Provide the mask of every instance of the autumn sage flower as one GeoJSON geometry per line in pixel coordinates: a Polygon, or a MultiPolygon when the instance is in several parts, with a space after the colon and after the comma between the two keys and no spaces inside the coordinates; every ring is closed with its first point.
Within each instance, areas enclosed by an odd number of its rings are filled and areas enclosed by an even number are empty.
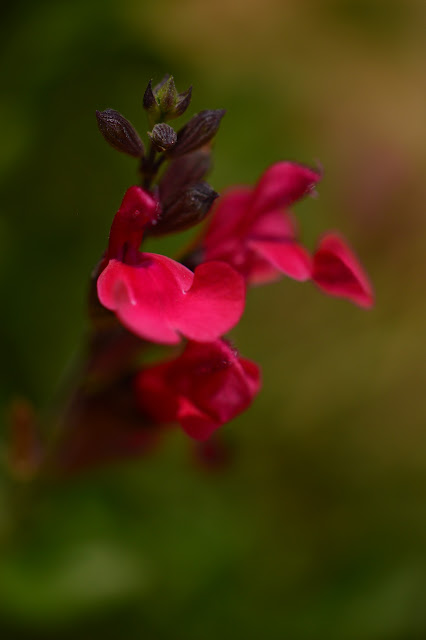
{"type": "Polygon", "coordinates": [[[218,428],[235,417],[248,408],[260,388],[260,372],[256,363],[241,357],[224,339],[208,343],[188,342],[182,354],[174,359],[145,369],[136,376],[135,383],[136,397],[141,409],[159,423],[178,422],[188,435],[197,440],[206,440],[218,428]]]}
{"type": "Polygon", "coordinates": [[[284,274],[298,280],[308,280],[311,274],[311,259],[306,249],[298,243],[296,222],[287,208],[305,195],[311,193],[321,176],[318,172],[298,164],[287,162],[280,162],[269,168],[260,179],[256,187],[241,187],[233,188],[218,201],[205,237],[203,243],[204,256],[206,260],[223,260],[229,263],[243,275],[250,284],[258,284],[274,280],[284,274]]]}
{"type": "Polygon", "coordinates": [[[125,327],[140,337],[154,342],[168,344],[178,343],[183,337],[203,342],[214,340],[229,330],[239,321],[244,308],[245,286],[242,277],[231,267],[223,262],[208,262],[197,267],[194,273],[181,264],[165,256],[139,251],[145,228],[155,222],[160,213],[160,205],[152,195],[138,186],[132,186],[126,193],[112,224],[107,253],[104,259],[104,267],[97,281],[98,300],[108,309],[114,312],[125,327]]]}
{"type": "Polygon", "coordinates": [[[373,292],[367,277],[355,256],[341,236],[333,233],[325,234],[313,256],[299,242],[296,220],[288,208],[304,196],[312,194],[321,177],[320,172],[296,163],[280,162],[270,167],[262,176],[255,187],[239,187],[232,189],[218,200],[202,243],[204,260],[224,260],[240,272],[249,284],[260,284],[275,280],[284,275],[300,281],[311,280],[328,294],[346,298],[361,306],[368,307],[373,304],[373,292]]]}

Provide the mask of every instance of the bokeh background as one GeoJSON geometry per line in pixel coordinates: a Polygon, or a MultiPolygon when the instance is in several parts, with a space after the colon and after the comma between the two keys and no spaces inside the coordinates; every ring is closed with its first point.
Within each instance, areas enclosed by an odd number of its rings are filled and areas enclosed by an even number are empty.
{"type": "MultiPolygon", "coordinates": [[[[320,231],[338,227],[349,238],[369,272],[377,291],[377,305],[370,313],[321,294],[313,286],[285,280],[250,292],[246,314],[232,336],[243,354],[261,363],[265,385],[253,408],[222,431],[233,453],[228,467],[214,472],[196,466],[188,440],[176,429],[154,455],[87,472],[23,500],[4,472],[0,477],[0,633],[3,638],[96,638],[211,640],[219,638],[315,640],[419,640],[426,637],[426,219],[424,214],[426,157],[426,6],[423,0],[159,0],[17,1],[3,5],[1,27],[0,176],[0,255],[2,366],[0,391],[3,415],[14,396],[28,397],[40,411],[47,407],[69,362],[80,347],[87,325],[85,305],[88,275],[104,248],[111,218],[125,190],[136,179],[135,161],[109,149],[97,131],[94,109],[117,108],[143,132],[147,129],[140,103],[147,80],[172,72],[181,91],[194,84],[191,114],[204,108],[228,108],[215,147],[215,167],[210,181],[218,191],[234,183],[253,182],[269,163],[286,158],[323,165],[325,172],[318,200],[306,199],[297,208],[306,244],[312,248],[320,231]]],[[[173,254],[175,240],[154,245],[173,254]]],[[[1,432],[4,452],[7,426],[1,432]]]]}

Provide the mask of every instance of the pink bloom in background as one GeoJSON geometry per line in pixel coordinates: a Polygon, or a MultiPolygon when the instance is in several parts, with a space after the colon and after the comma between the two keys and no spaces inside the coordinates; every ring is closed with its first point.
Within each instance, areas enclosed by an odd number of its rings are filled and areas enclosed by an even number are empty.
{"type": "Polygon", "coordinates": [[[362,307],[369,308],[375,303],[372,288],[367,276],[353,253],[338,233],[328,233],[321,239],[318,247],[313,256],[313,264],[312,277],[317,286],[325,292],[330,295],[346,298],[362,307]]]}
{"type": "Polygon", "coordinates": [[[267,169],[255,187],[239,187],[231,190],[219,200],[203,242],[205,260],[224,260],[233,266],[252,284],[258,284],[277,279],[283,274],[298,280],[308,280],[311,275],[311,259],[306,249],[297,242],[297,229],[293,217],[285,209],[307,194],[311,193],[321,177],[320,173],[304,166],[289,162],[280,162],[267,169]]]}
{"type": "Polygon", "coordinates": [[[97,281],[98,297],[103,306],[115,313],[123,325],[140,337],[155,342],[169,344],[179,343],[182,336],[202,342],[214,340],[232,328],[239,320],[243,312],[245,297],[245,286],[242,277],[228,265],[222,262],[211,262],[203,264],[196,268],[194,273],[184,266],[165,256],[140,252],[139,248],[146,226],[156,220],[159,214],[159,205],[151,195],[139,187],[133,186],[127,191],[112,224],[108,250],[104,261],[105,266],[97,281]]]}
{"type": "Polygon", "coordinates": [[[137,376],[135,384],[137,400],[142,410],[158,422],[179,422],[185,432],[195,440],[206,440],[218,428],[235,417],[248,408],[260,388],[260,370],[254,362],[240,357],[236,351],[224,340],[217,340],[210,343],[189,342],[181,355],[175,359],[144,370],[137,376]]]}
{"type": "Polygon", "coordinates": [[[372,288],[366,275],[357,259],[341,237],[334,234],[326,234],[312,258],[308,252],[299,242],[297,228],[294,218],[287,208],[305,195],[312,193],[321,177],[320,173],[296,163],[280,162],[270,167],[263,175],[255,187],[241,187],[233,189],[219,200],[203,242],[205,260],[223,260],[239,271],[250,284],[260,284],[275,280],[283,274],[297,280],[312,280],[325,292],[330,295],[346,298],[363,307],[371,307],[374,301],[372,288]]]}

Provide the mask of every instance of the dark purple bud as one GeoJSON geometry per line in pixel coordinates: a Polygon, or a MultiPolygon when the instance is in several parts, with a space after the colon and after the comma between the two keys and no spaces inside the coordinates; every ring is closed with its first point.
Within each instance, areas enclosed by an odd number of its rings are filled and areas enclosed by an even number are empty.
{"type": "Polygon", "coordinates": [[[165,207],[155,225],[149,229],[149,233],[153,235],[159,235],[173,232],[182,231],[199,223],[205,218],[218,194],[205,181],[191,186],[180,194],[170,205],[165,207]]]}
{"type": "Polygon", "coordinates": [[[187,187],[198,182],[202,181],[211,168],[211,154],[209,150],[198,150],[196,151],[171,161],[160,182],[159,189],[160,200],[163,206],[167,206],[170,200],[173,200],[187,187]]]}
{"type": "Polygon", "coordinates": [[[170,150],[176,143],[177,139],[177,135],[174,129],[166,123],[161,123],[154,126],[151,132],[148,132],[148,135],[154,144],[157,150],[161,151],[170,150]]]}
{"type": "Polygon", "coordinates": [[[151,125],[167,120],[176,118],[183,114],[191,102],[192,87],[182,93],[178,93],[174,82],[174,78],[167,73],[159,84],[152,88],[152,82],[150,81],[145,91],[143,103],[144,107],[148,112],[149,118],[151,125]]]}
{"type": "Polygon", "coordinates": [[[152,80],[150,80],[145,91],[143,99],[143,106],[147,113],[150,126],[152,126],[161,119],[161,111],[152,88],[152,80]]]}
{"type": "Polygon", "coordinates": [[[179,94],[176,103],[173,114],[175,118],[180,116],[186,111],[190,104],[192,96],[192,85],[187,91],[179,94]]]}
{"type": "Polygon", "coordinates": [[[96,110],[96,115],[99,129],[106,141],[114,148],[119,151],[138,158],[144,156],[144,146],[138,134],[130,122],[118,112],[112,109],[107,109],[101,112],[96,110]]]}
{"type": "Polygon", "coordinates": [[[143,105],[144,109],[150,112],[154,110],[155,111],[158,107],[152,87],[152,80],[150,80],[144,93],[143,101],[143,105]]]}
{"type": "Polygon", "coordinates": [[[211,140],[218,130],[221,120],[226,110],[220,109],[218,110],[204,110],[194,116],[178,133],[176,144],[169,155],[173,157],[182,155],[199,148],[211,140]]]}

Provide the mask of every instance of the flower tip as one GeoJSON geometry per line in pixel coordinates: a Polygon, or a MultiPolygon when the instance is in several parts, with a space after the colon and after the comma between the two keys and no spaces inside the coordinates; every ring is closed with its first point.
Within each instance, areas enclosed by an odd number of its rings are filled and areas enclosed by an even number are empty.
{"type": "Polygon", "coordinates": [[[373,288],[367,275],[356,256],[342,237],[337,233],[328,233],[321,239],[318,248],[313,257],[313,269],[312,278],[316,285],[326,293],[333,296],[345,298],[362,308],[371,309],[375,302],[373,288]]]}

